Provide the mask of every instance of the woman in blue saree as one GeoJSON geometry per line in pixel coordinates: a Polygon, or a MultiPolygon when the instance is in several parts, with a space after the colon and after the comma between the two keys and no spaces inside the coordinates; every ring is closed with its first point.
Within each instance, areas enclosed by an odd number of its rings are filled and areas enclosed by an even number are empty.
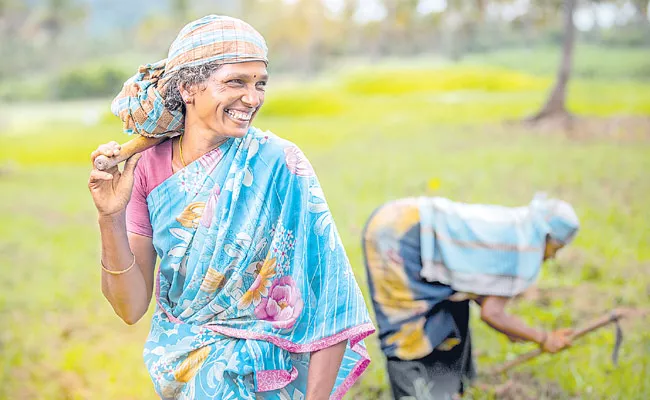
{"type": "MultiPolygon", "coordinates": [[[[267,48],[261,35],[245,22],[233,18],[211,15],[187,24],[172,44],[166,60],[143,66],[112,103],[112,111],[123,119],[126,133],[173,137],[127,161],[123,170],[92,171],[88,185],[98,211],[102,245],[102,291],[118,315],[128,324],[136,323],[146,312],[155,288],[156,306],[144,351],[144,359],[158,395],[164,399],[340,399],[370,363],[362,340],[375,331],[313,168],[296,145],[250,125],[264,101],[264,89],[267,79],[267,48]],[[154,278],[155,260],[161,260],[154,278]]],[[[91,156],[119,156],[120,146],[113,142],[100,146],[91,156]]]]}

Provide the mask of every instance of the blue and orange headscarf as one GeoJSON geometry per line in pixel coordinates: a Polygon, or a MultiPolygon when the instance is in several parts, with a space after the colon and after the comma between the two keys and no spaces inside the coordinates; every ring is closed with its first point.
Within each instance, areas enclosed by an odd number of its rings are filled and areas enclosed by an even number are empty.
{"type": "Polygon", "coordinates": [[[125,133],[130,134],[136,133],[147,137],[176,136],[183,132],[184,116],[181,110],[170,110],[165,107],[164,90],[166,82],[180,69],[210,63],[227,64],[254,61],[268,62],[267,56],[268,50],[264,38],[251,26],[245,22],[235,18],[225,16],[209,15],[189,23],[181,30],[169,49],[167,58],[152,64],[141,66],[136,74],[126,81],[121,91],[112,102],[111,111],[122,119],[125,133]]]}

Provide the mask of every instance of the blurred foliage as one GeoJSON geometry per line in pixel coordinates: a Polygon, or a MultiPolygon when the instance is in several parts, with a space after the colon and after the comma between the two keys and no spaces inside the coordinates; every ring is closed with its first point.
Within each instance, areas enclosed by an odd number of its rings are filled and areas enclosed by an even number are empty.
{"type": "Polygon", "coordinates": [[[548,86],[548,80],[528,75],[510,70],[480,67],[457,67],[453,68],[442,68],[389,70],[372,73],[364,71],[346,76],[345,81],[345,88],[352,93],[371,95],[389,95],[404,94],[416,92],[443,92],[466,91],[501,92],[541,90],[548,86]]]}
{"type": "MultiPolygon", "coordinates": [[[[538,90],[549,85],[554,74],[559,57],[558,49],[550,47],[542,47],[534,49],[514,49],[469,55],[458,63],[421,58],[409,68],[392,71],[390,66],[370,72],[366,71],[357,72],[359,62],[349,63],[340,77],[336,78],[345,81],[345,89],[352,92],[370,94],[396,94],[417,91],[451,91],[458,90],[515,91],[538,90]]],[[[64,69],[56,75],[38,74],[22,79],[0,82],[0,101],[25,101],[63,99],[78,99],[116,95],[125,80],[136,72],[138,63],[131,61],[134,56],[117,60],[102,58],[64,69]]],[[[606,48],[580,44],[576,49],[573,75],[577,78],[650,81],[650,54],[647,50],[638,48],[606,48]],[[602,57],[603,51],[607,51],[608,57],[602,57]]],[[[335,97],[305,93],[300,87],[293,92],[284,92],[282,101],[293,107],[296,113],[313,113],[315,109],[336,113],[339,106],[330,100],[335,97]],[[308,102],[320,102],[322,107],[310,107],[308,102]],[[296,95],[312,98],[308,100],[296,100],[296,95]]],[[[265,112],[276,113],[275,106],[270,106],[265,112]]]]}
{"type": "Polygon", "coordinates": [[[55,97],[65,100],[66,99],[97,97],[102,97],[116,94],[116,88],[120,88],[126,79],[134,73],[114,66],[108,65],[95,64],[91,65],[82,66],[64,71],[60,75],[56,80],[57,84],[55,97]]]}
{"type": "Polygon", "coordinates": [[[35,75],[19,81],[14,80],[0,83],[0,101],[36,101],[60,99],[62,100],[92,98],[113,96],[117,94],[125,81],[138,70],[131,64],[126,63],[122,60],[117,61],[97,59],[86,63],[65,68],[53,75],[35,75]]]}
{"type": "MultiPolygon", "coordinates": [[[[572,76],[576,78],[590,78],[604,80],[639,80],[650,81],[650,51],[642,48],[621,48],[578,44],[575,50],[572,76]],[[603,53],[607,53],[608,57],[603,57],[603,53]]],[[[540,47],[534,49],[518,48],[502,50],[481,54],[470,55],[463,60],[464,63],[486,64],[499,66],[511,69],[516,69],[537,75],[554,76],[560,57],[559,49],[552,47],[540,47]]]]}
{"type": "MultiPolygon", "coordinates": [[[[3,0],[0,4],[0,59],[0,96],[5,99],[47,99],[102,95],[121,70],[83,73],[77,69],[92,68],[95,59],[107,60],[105,67],[110,70],[115,60],[122,60],[130,53],[140,54],[138,63],[152,62],[165,57],[170,42],[185,22],[209,13],[220,13],[244,18],[264,34],[270,51],[271,67],[274,72],[298,72],[311,77],[342,60],[365,58],[375,61],[388,57],[447,57],[456,61],[481,54],[526,49],[532,52],[558,49],[562,41],[560,1],[472,0],[447,1],[444,8],[428,9],[425,1],[378,0],[376,14],[360,8],[367,4],[354,0],[341,0],[337,9],[328,8],[322,0],[215,0],[208,2],[142,0],[134,3],[127,0],[116,0],[110,4],[88,0],[34,0],[29,2],[3,0]],[[58,80],[79,77],[81,89],[70,89],[67,81],[65,90],[57,90],[58,80]],[[43,89],[31,82],[34,76],[43,77],[39,82],[43,89]],[[107,82],[93,82],[94,78],[107,82]]],[[[650,60],[650,25],[644,0],[583,0],[578,3],[581,15],[597,14],[605,9],[613,20],[609,25],[596,24],[579,34],[579,45],[633,48],[650,60]]],[[[521,60],[535,68],[538,58],[521,60]]],[[[649,69],[643,68],[633,74],[647,77],[649,69]]],[[[599,60],[606,64],[614,61],[599,60]]]]}

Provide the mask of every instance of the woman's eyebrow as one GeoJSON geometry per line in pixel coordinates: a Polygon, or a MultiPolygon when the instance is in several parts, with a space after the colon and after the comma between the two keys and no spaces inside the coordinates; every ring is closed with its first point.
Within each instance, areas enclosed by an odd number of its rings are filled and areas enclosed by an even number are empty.
{"type": "Polygon", "coordinates": [[[236,73],[232,73],[227,75],[224,79],[226,80],[235,79],[250,80],[256,78],[254,79],[263,80],[268,80],[268,75],[266,74],[261,74],[258,78],[257,74],[252,74],[236,73]]]}

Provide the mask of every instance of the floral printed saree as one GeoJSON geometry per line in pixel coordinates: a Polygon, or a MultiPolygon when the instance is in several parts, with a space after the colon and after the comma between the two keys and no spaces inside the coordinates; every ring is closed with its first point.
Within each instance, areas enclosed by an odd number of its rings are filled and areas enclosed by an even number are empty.
{"type": "Polygon", "coordinates": [[[346,340],[347,346],[331,398],[340,399],[370,363],[363,339],[375,331],[313,168],[297,146],[270,133],[251,128],[245,137],[231,139],[176,173],[153,190],[147,198],[155,249],[161,260],[156,280],[156,308],[143,355],[158,394],[164,399],[304,399],[310,353],[346,340]]]}

